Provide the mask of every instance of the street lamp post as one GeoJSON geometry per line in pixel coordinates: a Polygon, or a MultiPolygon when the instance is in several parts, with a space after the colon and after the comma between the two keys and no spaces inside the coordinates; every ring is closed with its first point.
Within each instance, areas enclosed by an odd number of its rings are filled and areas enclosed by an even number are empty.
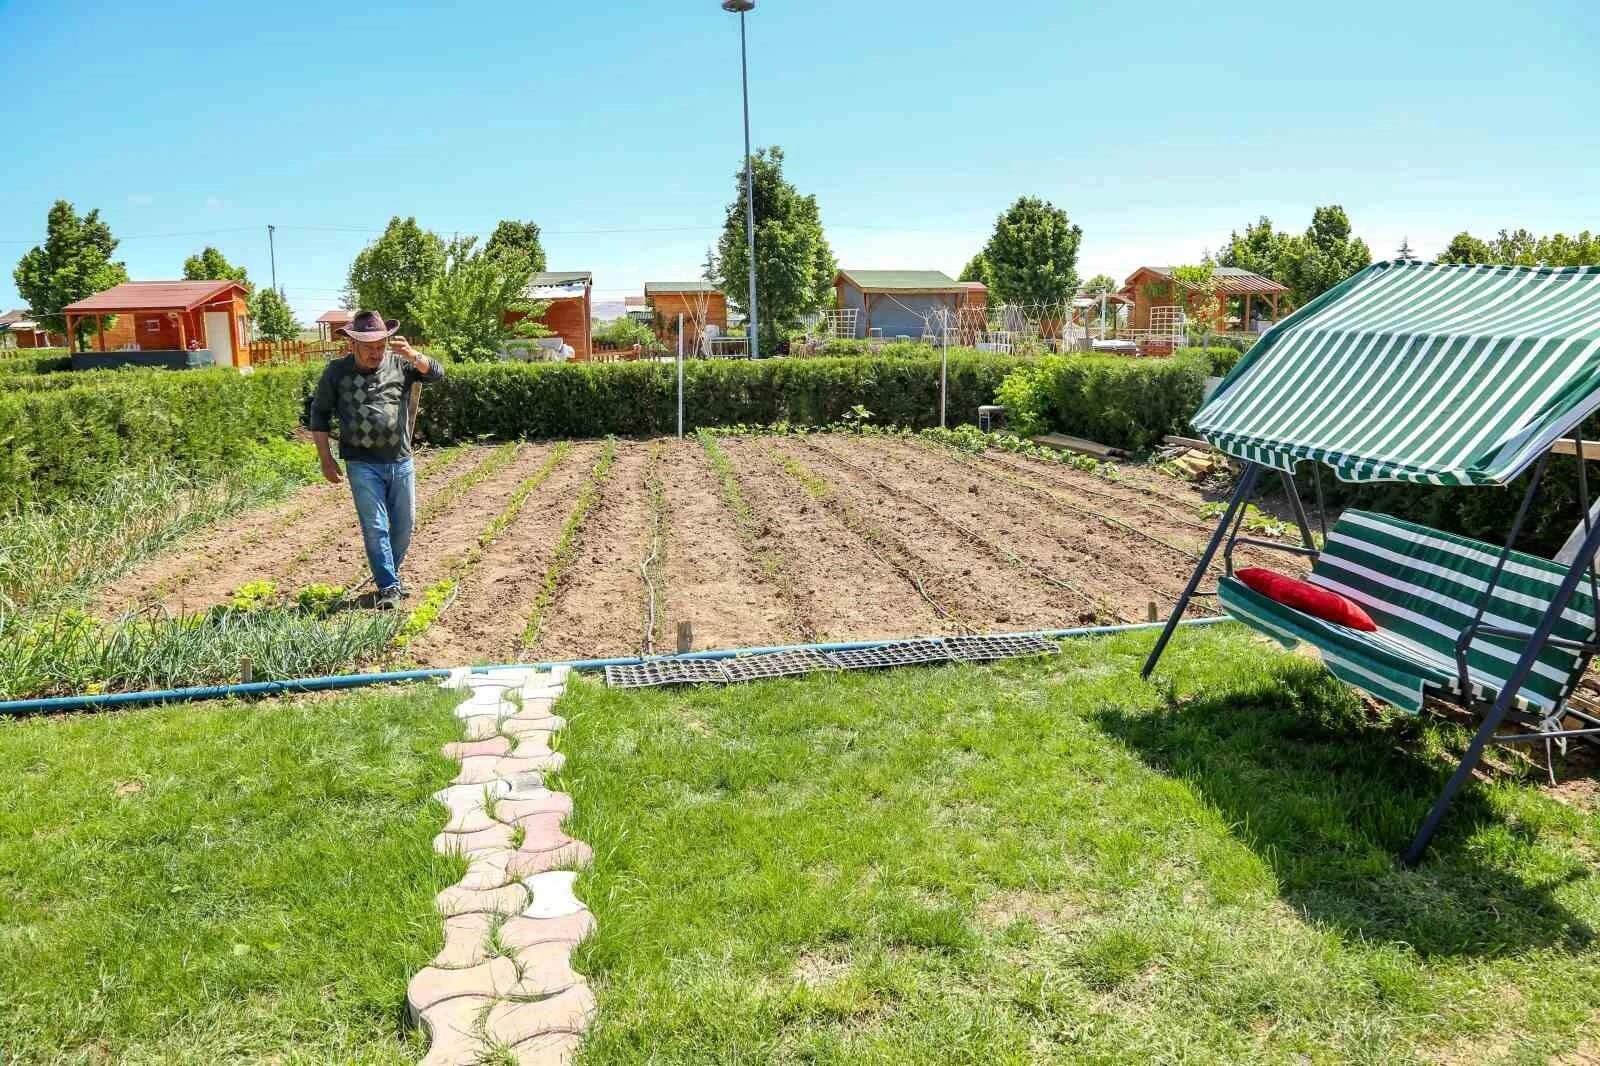
{"type": "Polygon", "coordinates": [[[753,201],[753,178],[751,152],[748,91],[748,70],[745,25],[745,14],[755,7],[755,0],[722,0],[722,9],[740,15],[741,65],[745,154],[746,216],[749,271],[748,314],[747,333],[751,359],[759,358],[756,280],[756,262],[753,201]]]}

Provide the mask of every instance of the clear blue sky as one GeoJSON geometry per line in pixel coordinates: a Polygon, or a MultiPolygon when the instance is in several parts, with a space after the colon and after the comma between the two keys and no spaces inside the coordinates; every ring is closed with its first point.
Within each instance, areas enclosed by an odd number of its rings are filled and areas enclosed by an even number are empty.
{"type": "MultiPolygon", "coordinates": [[[[990,4],[936,0],[762,0],[749,20],[753,138],[786,149],[790,180],[816,196],[841,266],[959,269],[1015,196],[1036,193],[1067,209],[1085,232],[1079,271],[1124,276],[1140,263],[1193,261],[1261,213],[1298,232],[1317,203],[1340,202],[1381,259],[1405,237],[1430,256],[1458,230],[1525,226],[1538,232],[1600,227],[1600,131],[1593,97],[1600,16],[1589,3],[1425,3],[1093,5],[1037,0],[990,4]]],[[[265,224],[278,225],[278,277],[304,321],[336,304],[350,258],[396,213],[441,232],[486,233],[499,218],[535,219],[545,230],[551,268],[593,270],[598,300],[617,301],[646,281],[693,277],[717,231],[740,163],[737,21],[713,0],[424,5],[165,3],[160,4],[0,2],[0,34],[9,44],[0,168],[0,308],[15,306],[14,259],[42,238],[45,213],[57,197],[100,210],[124,242],[118,251],[136,280],[179,277],[184,256],[211,242],[262,282],[269,276],[265,224]]]]}

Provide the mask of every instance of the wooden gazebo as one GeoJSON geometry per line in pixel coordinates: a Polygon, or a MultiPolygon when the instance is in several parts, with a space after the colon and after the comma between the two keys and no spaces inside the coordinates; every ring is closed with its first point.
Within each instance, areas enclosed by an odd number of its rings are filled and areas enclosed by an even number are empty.
{"type": "MultiPolygon", "coordinates": [[[[1185,286],[1176,279],[1177,268],[1144,266],[1139,268],[1127,278],[1118,295],[1131,305],[1128,324],[1135,332],[1152,328],[1151,311],[1157,307],[1186,305],[1185,286]]],[[[1251,312],[1260,300],[1269,304],[1271,320],[1276,321],[1278,314],[1278,298],[1289,291],[1286,286],[1256,273],[1238,268],[1218,266],[1213,269],[1212,276],[1216,292],[1223,300],[1223,318],[1227,317],[1227,302],[1237,300],[1239,304],[1239,332],[1251,332],[1251,312]]],[[[1226,332],[1227,321],[1208,323],[1214,330],[1226,332]]]]}
{"type": "Polygon", "coordinates": [[[68,306],[63,310],[69,344],[75,343],[75,324],[86,318],[95,319],[95,355],[73,354],[74,368],[122,365],[165,366],[234,365],[247,344],[248,290],[237,280],[185,281],[126,282],[68,306]],[[105,320],[115,318],[109,329],[105,320]]]}

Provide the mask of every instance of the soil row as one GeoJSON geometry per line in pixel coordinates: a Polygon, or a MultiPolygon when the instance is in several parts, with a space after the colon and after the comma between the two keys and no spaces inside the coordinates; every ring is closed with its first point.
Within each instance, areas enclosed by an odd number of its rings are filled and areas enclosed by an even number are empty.
{"type": "MultiPolygon", "coordinates": [[[[1144,619],[1152,601],[1163,615],[1179,595],[1213,524],[1200,516],[1205,497],[1177,479],[1152,492],[1140,476],[1118,480],[1008,453],[971,456],[911,440],[814,436],[618,443],[611,468],[597,477],[598,442],[579,442],[558,455],[551,444],[520,444],[513,454],[477,447],[434,465],[419,480],[419,511],[432,516],[418,529],[402,574],[419,591],[448,576],[460,583],[453,603],[406,651],[428,666],[627,655],[670,650],[678,623],[690,623],[696,648],[1061,627],[1144,619]],[[520,646],[536,603],[544,611],[534,647],[520,646]],[[587,512],[573,511],[586,484],[597,492],[587,512]],[[479,542],[497,521],[505,525],[491,543],[479,542]],[[565,526],[572,551],[557,556],[565,526]]],[[[162,603],[175,611],[209,607],[249,580],[272,580],[286,590],[316,582],[348,585],[366,569],[346,486],[315,486],[269,509],[222,524],[107,590],[106,604],[162,603]]],[[[1199,600],[1191,610],[1210,614],[1215,601],[1199,600]]],[[[1294,568],[1287,555],[1270,563],[1294,568]]]]}

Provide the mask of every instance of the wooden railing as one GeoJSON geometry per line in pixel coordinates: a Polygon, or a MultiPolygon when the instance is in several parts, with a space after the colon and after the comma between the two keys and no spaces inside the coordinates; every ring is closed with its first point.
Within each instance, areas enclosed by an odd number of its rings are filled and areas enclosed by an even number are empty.
{"type": "Polygon", "coordinates": [[[331,358],[345,349],[345,343],[337,341],[281,341],[258,340],[248,343],[247,352],[250,366],[278,363],[302,363],[314,360],[331,358]]]}

